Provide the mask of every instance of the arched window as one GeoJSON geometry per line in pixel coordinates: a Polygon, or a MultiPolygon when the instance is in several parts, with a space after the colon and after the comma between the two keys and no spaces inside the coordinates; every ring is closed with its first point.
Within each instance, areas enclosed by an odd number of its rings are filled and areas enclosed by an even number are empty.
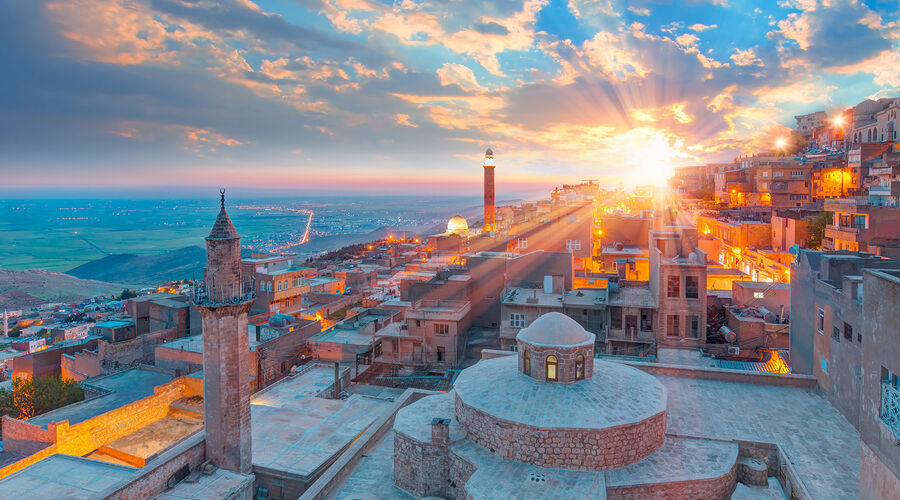
{"type": "Polygon", "coordinates": [[[580,380],[584,378],[584,357],[581,353],[576,356],[575,367],[575,379],[580,380]]]}
{"type": "Polygon", "coordinates": [[[546,359],[546,379],[549,381],[557,381],[557,364],[558,364],[556,356],[552,355],[548,355],[546,359]]]}
{"type": "Polygon", "coordinates": [[[523,374],[530,376],[531,374],[530,352],[526,349],[523,353],[523,374]]]}

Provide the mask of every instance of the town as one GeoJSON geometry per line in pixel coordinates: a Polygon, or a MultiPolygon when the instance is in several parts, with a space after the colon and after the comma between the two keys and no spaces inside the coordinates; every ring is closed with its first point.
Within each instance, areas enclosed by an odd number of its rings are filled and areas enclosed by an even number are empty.
{"type": "Polygon", "coordinates": [[[240,230],[230,221],[225,189],[208,237],[204,278],[86,300],[2,313],[4,391],[0,491],[15,497],[36,490],[69,498],[565,498],[895,498],[900,492],[900,349],[900,150],[897,99],[866,100],[831,117],[823,111],[796,117],[796,129],[766,150],[725,163],[676,168],[666,187],[608,188],[593,180],[553,187],[545,199],[497,207],[494,178],[503,176],[503,160],[489,149],[483,154],[484,206],[480,220],[452,217],[441,234],[398,234],[304,259],[290,253],[242,252],[240,230]]]}

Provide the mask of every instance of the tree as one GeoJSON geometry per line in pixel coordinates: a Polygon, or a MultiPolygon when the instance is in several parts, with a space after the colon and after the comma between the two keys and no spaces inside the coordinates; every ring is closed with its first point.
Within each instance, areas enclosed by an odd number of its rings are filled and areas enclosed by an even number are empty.
{"type": "Polygon", "coordinates": [[[7,415],[24,420],[79,401],[84,400],[84,393],[81,387],[73,380],[54,377],[41,376],[36,378],[13,378],[12,390],[0,389],[0,415],[7,415]]]}
{"type": "Polygon", "coordinates": [[[125,300],[139,296],[137,295],[139,294],[135,291],[127,288],[121,292],[121,294],[115,297],[115,300],[125,300]]]}
{"type": "Polygon", "coordinates": [[[811,249],[816,250],[820,249],[823,241],[826,226],[832,224],[833,218],[833,212],[823,211],[810,217],[808,224],[808,230],[809,238],[807,247],[811,249]]]}

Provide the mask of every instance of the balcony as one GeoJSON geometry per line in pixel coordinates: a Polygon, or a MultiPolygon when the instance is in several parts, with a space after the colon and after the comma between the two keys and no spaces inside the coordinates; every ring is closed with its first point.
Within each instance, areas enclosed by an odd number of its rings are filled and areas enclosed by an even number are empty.
{"type": "Polygon", "coordinates": [[[882,382],[882,389],[880,415],[882,422],[900,439],[900,389],[886,382],[882,382]]]}
{"type": "Polygon", "coordinates": [[[206,282],[195,285],[192,290],[192,295],[193,303],[199,306],[203,306],[210,307],[235,304],[251,301],[255,298],[255,280],[251,278],[248,280],[243,280],[239,282],[222,284],[216,284],[214,279],[210,279],[206,282]]]}

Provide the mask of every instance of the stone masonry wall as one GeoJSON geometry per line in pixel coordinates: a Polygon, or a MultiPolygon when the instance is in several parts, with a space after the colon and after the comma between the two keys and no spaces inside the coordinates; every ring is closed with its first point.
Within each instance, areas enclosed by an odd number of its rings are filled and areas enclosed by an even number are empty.
{"type": "Polygon", "coordinates": [[[726,475],[715,478],[666,483],[634,485],[607,488],[607,500],[633,500],[653,498],[673,498],[714,500],[718,499],[725,500],[730,499],[736,485],[736,475],[737,465],[735,464],[726,475]]]}
{"type": "Polygon", "coordinates": [[[430,496],[449,498],[450,489],[449,470],[450,462],[446,445],[429,444],[415,441],[395,431],[394,438],[394,485],[418,498],[430,496]]]}
{"type": "Polygon", "coordinates": [[[465,485],[469,479],[476,471],[476,467],[466,460],[452,453],[450,454],[449,479],[450,479],[449,490],[450,495],[447,498],[457,499],[466,498],[467,496],[465,485]]]}
{"type": "Polygon", "coordinates": [[[581,346],[568,349],[557,346],[535,346],[519,340],[518,344],[519,372],[524,373],[524,363],[523,359],[526,353],[531,357],[531,370],[530,377],[543,382],[547,381],[546,360],[548,356],[553,355],[557,357],[557,380],[551,383],[569,384],[582,381],[576,379],[576,358],[578,354],[584,355],[584,380],[591,379],[593,368],[593,345],[581,346]]]}
{"type": "Polygon", "coordinates": [[[638,462],[661,447],[665,439],[666,415],[664,411],[637,423],[601,429],[541,429],[500,420],[466,405],[457,396],[456,401],[456,413],[458,421],[467,430],[467,437],[502,458],[533,464],[545,467],[584,470],[609,470],[638,462]]]}

